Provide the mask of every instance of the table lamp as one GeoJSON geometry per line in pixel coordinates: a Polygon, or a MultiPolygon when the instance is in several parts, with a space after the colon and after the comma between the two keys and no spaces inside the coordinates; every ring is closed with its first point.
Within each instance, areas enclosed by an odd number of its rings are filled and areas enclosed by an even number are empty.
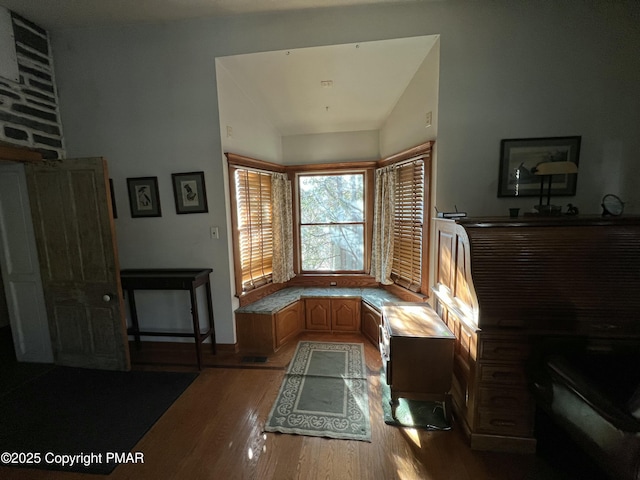
{"type": "Polygon", "coordinates": [[[577,165],[573,162],[567,161],[557,161],[555,162],[544,162],[539,164],[532,169],[532,173],[540,177],[540,196],[539,205],[535,206],[539,214],[551,215],[554,214],[560,214],[561,208],[560,206],[555,206],[550,204],[552,177],[553,175],[570,174],[576,174],[578,171],[577,165]],[[546,205],[543,205],[544,183],[545,178],[548,178],[547,201],[546,205]]]}

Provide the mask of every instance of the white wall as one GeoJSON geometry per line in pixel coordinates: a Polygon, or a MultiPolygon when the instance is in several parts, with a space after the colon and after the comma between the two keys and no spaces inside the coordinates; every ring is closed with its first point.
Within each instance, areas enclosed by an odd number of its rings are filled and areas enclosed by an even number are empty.
{"type": "Polygon", "coordinates": [[[268,119],[260,105],[256,105],[248,95],[242,90],[224,65],[224,59],[216,59],[216,73],[218,96],[218,108],[220,121],[222,150],[228,152],[277,163],[282,163],[282,144],[280,134],[274,125],[268,119]],[[227,131],[227,127],[231,127],[231,132],[227,131]]]}
{"type": "MultiPolygon", "coordinates": [[[[213,241],[208,238],[209,225],[217,225],[226,230],[225,193],[214,58],[225,55],[422,35],[440,34],[440,63],[437,152],[437,204],[444,207],[456,204],[473,215],[505,215],[509,206],[530,207],[536,199],[497,199],[500,138],[583,135],[577,197],[569,199],[586,213],[598,213],[601,196],[609,190],[626,200],[628,212],[640,211],[640,193],[633,167],[640,149],[638,94],[640,83],[639,2],[534,1],[517,3],[502,0],[490,2],[426,2],[325,9],[115,28],[79,28],[51,32],[67,149],[70,156],[102,155],[108,158],[120,214],[116,222],[122,267],[209,266],[216,272],[212,275],[218,342],[234,342],[227,232],[221,230],[221,240],[213,241]],[[209,200],[209,214],[175,216],[170,179],[171,172],[204,170],[209,200]],[[163,218],[130,219],[124,181],[128,176],[159,176],[163,218]]],[[[157,319],[167,315],[161,301],[154,306],[157,319]]]]}
{"type": "Polygon", "coordinates": [[[438,89],[440,54],[440,43],[438,38],[433,46],[416,72],[411,81],[394,107],[380,131],[380,153],[383,158],[401,151],[411,146],[418,145],[430,140],[436,140],[437,136],[438,106],[438,89]],[[427,112],[431,112],[431,126],[426,127],[426,116],[427,112]]]}
{"type": "Polygon", "coordinates": [[[284,164],[289,165],[294,165],[337,162],[342,161],[371,161],[380,159],[379,142],[379,130],[367,130],[365,131],[342,132],[302,135],[292,135],[282,137],[283,156],[284,164]]]}

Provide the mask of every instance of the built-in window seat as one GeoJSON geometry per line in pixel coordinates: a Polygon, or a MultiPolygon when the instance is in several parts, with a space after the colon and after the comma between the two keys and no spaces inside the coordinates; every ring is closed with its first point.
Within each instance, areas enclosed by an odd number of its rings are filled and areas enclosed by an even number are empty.
{"type": "Polygon", "coordinates": [[[349,287],[291,287],[280,290],[257,301],[243,306],[235,311],[236,329],[240,352],[267,354],[277,351],[281,346],[297,337],[303,331],[344,332],[361,332],[373,343],[377,346],[381,314],[381,308],[385,303],[403,301],[398,296],[382,288],[368,287],[363,288],[349,287]]]}

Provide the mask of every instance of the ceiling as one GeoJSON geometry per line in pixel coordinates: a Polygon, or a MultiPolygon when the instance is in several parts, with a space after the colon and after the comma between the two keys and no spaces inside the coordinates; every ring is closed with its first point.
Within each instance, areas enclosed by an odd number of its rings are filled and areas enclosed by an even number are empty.
{"type": "MultiPolygon", "coordinates": [[[[380,128],[435,42],[436,36],[417,37],[343,45],[318,47],[224,57],[217,59],[230,74],[234,81],[261,110],[282,136],[304,134],[370,130],[376,130],[380,128]],[[332,81],[332,87],[322,87],[321,81],[332,81]]],[[[405,3],[436,0],[0,0],[1,5],[50,31],[81,26],[115,25],[166,22],[192,18],[353,5],[405,3]]]]}
{"type": "Polygon", "coordinates": [[[218,58],[218,64],[226,69],[238,87],[260,108],[282,136],[350,131],[379,130],[436,41],[437,35],[406,38],[241,55],[218,58]]]}
{"type": "Polygon", "coordinates": [[[162,22],[201,17],[207,17],[306,9],[355,5],[394,3],[411,3],[425,0],[0,0],[0,5],[21,15],[48,30],[69,27],[162,22]]]}

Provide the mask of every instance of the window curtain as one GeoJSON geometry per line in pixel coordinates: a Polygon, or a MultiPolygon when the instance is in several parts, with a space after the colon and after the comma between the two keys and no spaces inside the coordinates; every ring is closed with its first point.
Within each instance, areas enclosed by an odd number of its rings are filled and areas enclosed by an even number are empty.
{"type": "Polygon", "coordinates": [[[294,277],[293,262],[293,237],[292,204],[291,183],[288,179],[287,175],[283,173],[273,173],[271,177],[272,196],[273,232],[273,271],[272,278],[274,283],[283,283],[294,277]]]}
{"type": "Polygon", "coordinates": [[[385,285],[389,285],[395,283],[390,279],[393,259],[394,206],[396,179],[396,173],[393,166],[389,166],[376,170],[374,217],[372,250],[371,269],[371,275],[375,277],[376,281],[385,285]]]}

